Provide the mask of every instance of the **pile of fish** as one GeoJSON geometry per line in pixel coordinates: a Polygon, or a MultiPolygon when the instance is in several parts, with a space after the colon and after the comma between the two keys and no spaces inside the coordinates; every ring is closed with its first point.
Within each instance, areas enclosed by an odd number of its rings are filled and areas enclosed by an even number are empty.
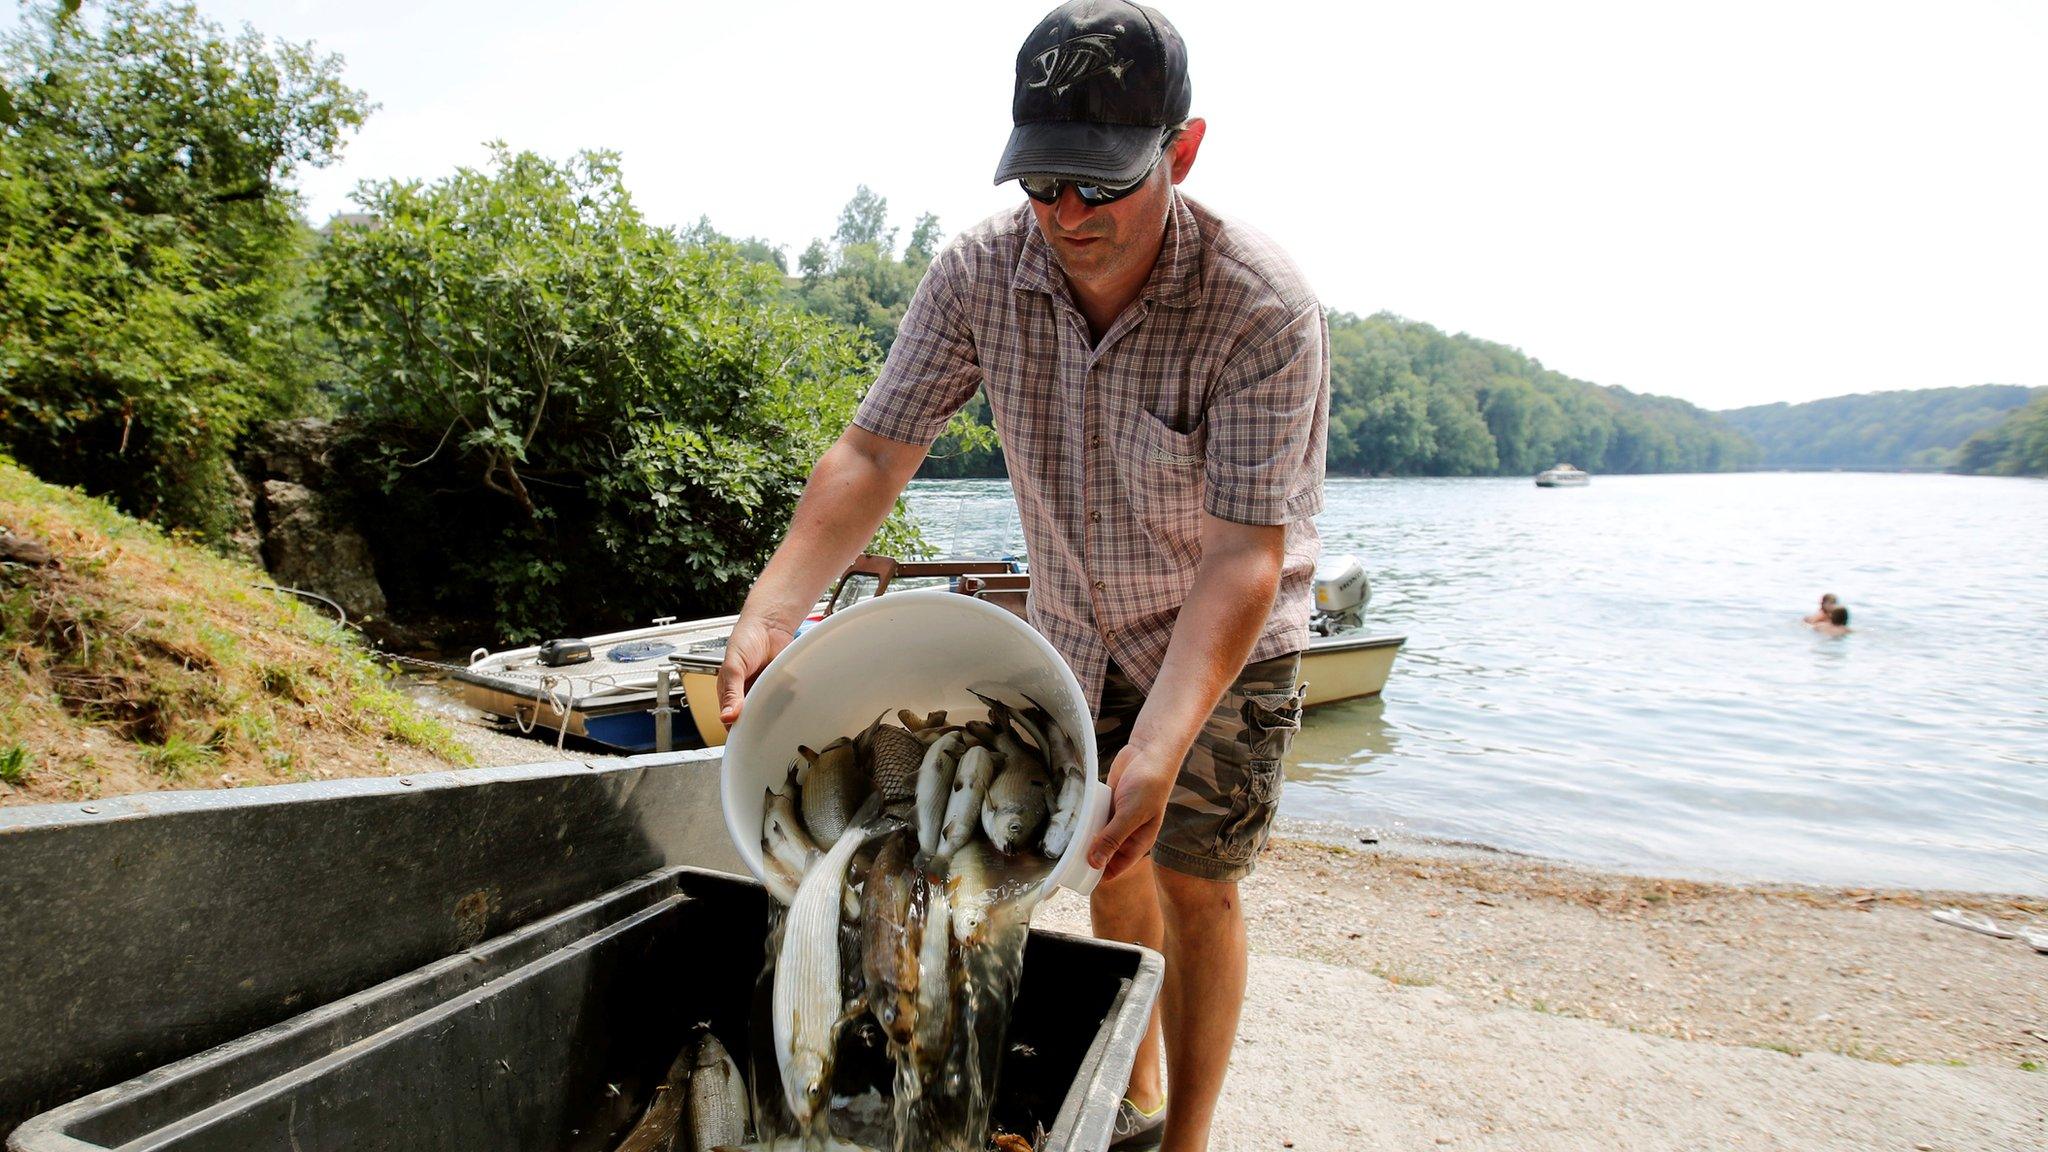
{"type": "MultiPolygon", "coordinates": [[[[800,748],[782,789],[767,789],[761,843],[768,889],[786,909],[772,953],[772,1027],[784,1106],[797,1135],[823,1135],[839,1038],[848,1026],[878,1027],[894,1069],[895,1145],[910,1147],[911,1110],[932,1084],[963,1092],[979,1060],[961,1053],[976,1046],[975,973],[1017,967],[1030,899],[1075,834],[1086,784],[1081,759],[1067,732],[1035,701],[1021,707],[976,694],[988,707],[987,717],[952,723],[944,711],[921,716],[905,710],[816,750],[800,748]],[[968,961],[979,948],[992,956],[979,966],[968,961]]],[[[986,1123],[986,1103],[965,1109],[964,1125],[986,1123]]],[[[1006,985],[1000,1012],[1005,1016],[1015,980],[985,980],[1006,985]]],[[[962,1131],[960,1144],[981,1147],[983,1137],[962,1131]]],[[[914,1146],[939,1146],[926,1134],[914,1146]]]]}
{"type": "Polygon", "coordinates": [[[740,1072],[722,1044],[707,1028],[701,1036],[686,1044],[638,1122],[615,1152],[704,1152],[741,1146],[751,1126],[748,1096],[740,1072]]]}

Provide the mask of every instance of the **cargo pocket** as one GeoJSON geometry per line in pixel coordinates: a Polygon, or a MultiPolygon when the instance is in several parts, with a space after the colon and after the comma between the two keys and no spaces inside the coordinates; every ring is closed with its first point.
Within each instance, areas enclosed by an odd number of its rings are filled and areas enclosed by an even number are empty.
{"type": "Polygon", "coordinates": [[[1230,809],[1219,827],[1215,852],[1219,857],[1234,863],[1251,861],[1269,837],[1283,780],[1282,761],[1299,726],[1305,684],[1289,692],[1247,693],[1241,711],[1245,725],[1241,739],[1248,755],[1243,773],[1230,795],[1230,809]]]}

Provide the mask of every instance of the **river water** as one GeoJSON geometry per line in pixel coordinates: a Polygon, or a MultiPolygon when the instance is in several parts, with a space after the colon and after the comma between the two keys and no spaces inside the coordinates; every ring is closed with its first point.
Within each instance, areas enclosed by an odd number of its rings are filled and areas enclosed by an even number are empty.
{"type": "MultiPolygon", "coordinates": [[[[1464,841],[1607,867],[1667,875],[2048,894],[2048,482],[1930,475],[1757,473],[1597,478],[1585,489],[1538,490],[1526,479],[1331,480],[1319,525],[1327,553],[1356,553],[1373,578],[1370,626],[1409,636],[1382,697],[1312,711],[1289,760],[1282,815],[1405,836],[1464,841]],[[1825,639],[1798,622],[1830,590],[1852,608],[1851,635],[1825,639]]],[[[948,555],[1023,553],[1006,481],[935,481],[914,483],[908,497],[930,540],[948,555]]]]}

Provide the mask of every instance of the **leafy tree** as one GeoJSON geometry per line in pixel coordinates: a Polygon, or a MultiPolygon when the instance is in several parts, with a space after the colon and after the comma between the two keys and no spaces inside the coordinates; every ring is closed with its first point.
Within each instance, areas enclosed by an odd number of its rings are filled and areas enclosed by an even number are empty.
{"type": "MultiPolygon", "coordinates": [[[[377,223],[338,231],[321,259],[325,320],[352,368],[350,399],[367,462],[375,464],[391,523],[434,524],[428,539],[381,541],[415,583],[459,604],[490,603],[509,636],[731,607],[778,542],[813,463],[847,421],[875,365],[871,346],[855,333],[787,306],[777,274],[728,243],[651,227],[632,204],[612,153],[584,153],[563,164],[494,146],[492,165],[431,183],[388,181],[363,185],[357,197],[377,223]]],[[[914,546],[899,519],[886,546],[914,546]]]]}
{"type": "Polygon", "coordinates": [[[70,17],[78,5],[34,6],[0,45],[0,268],[0,444],[43,477],[109,495],[130,511],[217,537],[227,532],[229,459],[236,438],[252,419],[298,405],[309,382],[298,343],[307,302],[298,285],[311,236],[294,214],[293,173],[330,162],[370,107],[363,95],[340,81],[341,60],[303,45],[272,44],[250,28],[232,39],[189,5],[112,0],[91,20],[70,17]]]}
{"type": "Polygon", "coordinates": [[[893,252],[896,230],[887,226],[887,200],[875,194],[866,185],[859,185],[853,198],[842,210],[834,238],[835,245],[841,249],[862,245],[871,247],[884,254],[893,252]]]}
{"type": "Polygon", "coordinates": [[[701,217],[696,224],[682,231],[681,238],[685,243],[697,246],[728,245],[740,256],[748,261],[772,266],[779,274],[788,275],[788,263],[782,247],[760,237],[736,239],[718,232],[712,225],[708,217],[701,217]]]}
{"type": "Polygon", "coordinates": [[[904,263],[912,267],[927,268],[937,254],[943,234],[940,229],[938,219],[934,214],[927,213],[920,216],[914,225],[912,235],[906,246],[904,263]]]}
{"type": "Polygon", "coordinates": [[[861,184],[842,212],[832,240],[815,239],[800,257],[799,268],[803,278],[798,294],[804,308],[865,332],[885,354],[893,343],[896,329],[942,238],[936,218],[926,213],[917,220],[909,246],[901,260],[894,255],[895,230],[887,225],[887,201],[861,184]]]}
{"type": "MultiPolygon", "coordinates": [[[[895,229],[888,227],[887,200],[861,184],[842,212],[832,240],[814,239],[798,262],[803,277],[796,298],[806,309],[864,332],[885,356],[917,288],[939,248],[943,235],[936,217],[928,213],[918,217],[901,259],[894,255],[895,229]]],[[[920,476],[1002,475],[1003,464],[984,398],[978,395],[946,426],[920,476]]]]}

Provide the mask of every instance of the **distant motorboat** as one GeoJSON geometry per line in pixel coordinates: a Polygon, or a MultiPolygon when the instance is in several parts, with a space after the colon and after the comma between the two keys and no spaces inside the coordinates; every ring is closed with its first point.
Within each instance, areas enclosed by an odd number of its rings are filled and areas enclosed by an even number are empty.
{"type": "Polygon", "coordinates": [[[1538,473],[1535,478],[1535,484],[1540,487],[1577,487],[1589,485],[1590,475],[1568,463],[1561,463],[1556,466],[1538,473]]]}

